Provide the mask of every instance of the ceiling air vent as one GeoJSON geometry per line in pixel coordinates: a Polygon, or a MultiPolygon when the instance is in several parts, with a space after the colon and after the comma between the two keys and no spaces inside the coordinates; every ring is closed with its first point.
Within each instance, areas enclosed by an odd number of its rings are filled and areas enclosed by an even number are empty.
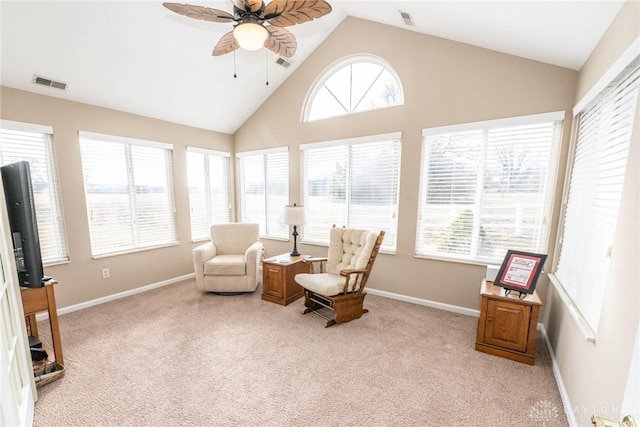
{"type": "Polygon", "coordinates": [[[67,83],[56,81],[40,76],[34,75],[33,83],[36,84],[54,88],[64,90],[68,89],[67,88],[67,83]]]}
{"type": "Polygon", "coordinates": [[[292,64],[293,63],[281,57],[277,57],[279,58],[275,61],[276,63],[277,64],[282,66],[285,68],[287,68],[291,66],[292,64]]]}
{"type": "Polygon", "coordinates": [[[399,13],[405,25],[410,26],[415,26],[413,19],[409,13],[401,10],[398,10],[399,13]]]}

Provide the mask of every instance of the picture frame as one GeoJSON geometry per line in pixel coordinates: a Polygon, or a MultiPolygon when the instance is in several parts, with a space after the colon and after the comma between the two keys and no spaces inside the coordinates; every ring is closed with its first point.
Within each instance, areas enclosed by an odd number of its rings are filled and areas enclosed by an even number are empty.
{"type": "Polygon", "coordinates": [[[531,294],[534,292],[538,278],[546,261],[547,255],[513,250],[508,250],[494,281],[495,285],[505,288],[508,292],[512,290],[520,292],[520,294],[531,294]]]}

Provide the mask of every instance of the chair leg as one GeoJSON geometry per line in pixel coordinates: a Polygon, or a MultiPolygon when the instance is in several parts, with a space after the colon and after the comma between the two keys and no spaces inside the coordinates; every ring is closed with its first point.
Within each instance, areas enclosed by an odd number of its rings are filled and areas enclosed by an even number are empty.
{"type": "Polygon", "coordinates": [[[305,309],[302,314],[306,314],[312,312],[313,312],[322,308],[322,305],[319,304],[311,300],[309,296],[309,291],[305,290],[304,292],[305,300],[304,304],[306,308],[305,309]]]}
{"type": "Polygon", "coordinates": [[[320,304],[311,298],[312,293],[305,289],[305,309],[302,314],[306,314],[312,312],[327,320],[325,327],[329,327],[340,323],[344,323],[359,318],[370,310],[363,308],[363,303],[366,293],[360,293],[346,294],[330,297],[326,297],[327,305],[320,304]],[[332,319],[318,311],[323,308],[329,308],[333,313],[332,319]]]}
{"type": "Polygon", "coordinates": [[[360,294],[349,294],[345,296],[338,296],[333,298],[334,302],[333,306],[335,313],[335,323],[344,323],[359,318],[364,314],[368,312],[368,309],[363,308],[363,303],[366,293],[360,294]]]}

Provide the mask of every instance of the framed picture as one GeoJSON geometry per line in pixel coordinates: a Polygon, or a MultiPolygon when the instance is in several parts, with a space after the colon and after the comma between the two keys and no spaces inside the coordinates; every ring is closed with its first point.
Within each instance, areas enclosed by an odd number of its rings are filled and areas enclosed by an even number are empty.
{"type": "Polygon", "coordinates": [[[546,260],[547,254],[539,254],[510,250],[508,250],[496,277],[494,284],[509,290],[514,290],[524,294],[529,294],[533,293],[540,273],[546,260]]]}

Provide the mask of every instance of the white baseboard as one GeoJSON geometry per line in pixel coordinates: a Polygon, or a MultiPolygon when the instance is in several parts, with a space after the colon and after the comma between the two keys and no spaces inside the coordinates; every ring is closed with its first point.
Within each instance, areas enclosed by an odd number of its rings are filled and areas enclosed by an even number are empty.
{"type": "Polygon", "coordinates": [[[539,323],[538,324],[537,330],[542,334],[551,358],[552,364],[552,369],[564,408],[563,409],[570,427],[579,427],[574,413],[572,409],[573,407],[570,402],[569,396],[564,383],[556,357],[543,324],[539,323]]]}
{"type": "MultiPolygon", "coordinates": [[[[127,297],[144,292],[194,278],[196,273],[191,273],[186,275],[185,275],[133,289],[110,295],[85,302],[57,309],[58,316],[73,312],[108,302],[127,297]]],[[[43,312],[36,315],[36,319],[37,321],[48,319],[48,312],[43,312]]]]}
{"type": "Polygon", "coordinates": [[[474,317],[479,317],[480,313],[479,310],[470,309],[463,307],[442,303],[424,299],[402,295],[390,292],[378,290],[370,288],[366,288],[366,292],[369,294],[407,302],[415,304],[457,313],[474,317]]]}

